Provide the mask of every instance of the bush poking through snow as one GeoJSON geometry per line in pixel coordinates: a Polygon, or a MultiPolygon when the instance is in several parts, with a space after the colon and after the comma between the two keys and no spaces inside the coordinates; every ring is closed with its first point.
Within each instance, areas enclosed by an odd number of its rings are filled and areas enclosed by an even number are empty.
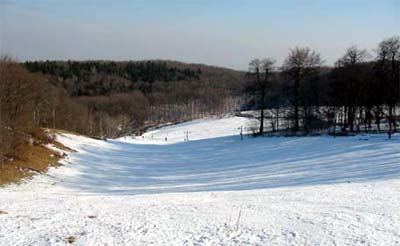
{"type": "Polygon", "coordinates": [[[73,244],[76,240],[77,239],[73,236],[68,236],[70,237],[65,238],[65,242],[66,240],[69,244],[73,244]]]}

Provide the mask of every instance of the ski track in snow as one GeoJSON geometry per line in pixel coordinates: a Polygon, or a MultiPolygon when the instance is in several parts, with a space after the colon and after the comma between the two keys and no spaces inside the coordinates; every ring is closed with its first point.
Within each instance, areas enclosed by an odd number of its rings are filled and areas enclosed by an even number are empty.
{"type": "Polygon", "coordinates": [[[9,214],[0,214],[0,245],[68,245],[67,237],[75,237],[75,245],[400,245],[400,136],[396,135],[392,141],[387,140],[385,135],[370,135],[334,138],[326,136],[312,137],[296,137],[246,138],[240,141],[239,128],[247,124],[246,118],[230,117],[231,118],[199,120],[154,130],[145,134],[143,138],[102,141],[68,134],[58,135],[59,141],[78,152],[68,153],[63,166],[49,169],[48,175],[39,175],[21,185],[13,185],[0,189],[0,210],[9,214]],[[184,142],[185,131],[189,131],[189,142],[184,142]]]}

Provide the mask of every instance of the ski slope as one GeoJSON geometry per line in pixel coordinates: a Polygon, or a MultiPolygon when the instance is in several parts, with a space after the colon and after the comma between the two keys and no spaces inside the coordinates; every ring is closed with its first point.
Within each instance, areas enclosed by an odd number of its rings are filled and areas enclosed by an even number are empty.
{"type": "Polygon", "coordinates": [[[0,214],[0,245],[69,245],[68,240],[72,240],[74,245],[400,245],[400,136],[396,135],[390,142],[384,135],[370,135],[335,138],[326,136],[306,137],[240,138],[238,129],[248,123],[247,118],[227,117],[222,119],[214,118],[194,121],[154,130],[147,133],[143,137],[103,141],[70,134],[59,134],[57,140],[77,151],[69,154],[60,168],[53,168],[45,175],[38,175],[21,185],[13,185],[0,189],[0,210],[9,214],[0,214]],[[184,141],[184,131],[189,131],[189,141],[184,141]]]}
{"type": "Polygon", "coordinates": [[[167,126],[149,131],[138,137],[136,136],[132,137],[132,136],[123,137],[117,140],[130,143],[149,144],[169,144],[182,142],[189,141],[230,136],[240,136],[241,129],[243,134],[251,134],[251,128],[254,124],[258,124],[255,118],[251,119],[243,117],[230,116],[232,117],[214,117],[195,120],[175,125],[167,126]]]}

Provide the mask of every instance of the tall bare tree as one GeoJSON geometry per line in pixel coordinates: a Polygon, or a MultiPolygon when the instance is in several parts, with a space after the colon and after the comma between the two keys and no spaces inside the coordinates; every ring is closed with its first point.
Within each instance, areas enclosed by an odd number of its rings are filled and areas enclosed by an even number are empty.
{"type": "Polygon", "coordinates": [[[347,49],[344,55],[338,60],[337,65],[341,66],[345,66],[348,65],[353,66],[359,63],[364,62],[368,57],[369,59],[370,55],[367,50],[363,49],[359,49],[355,44],[347,49]]]}
{"type": "Polygon", "coordinates": [[[347,119],[345,127],[350,126],[350,130],[354,132],[354,123],[357,103],[361,97],[361,90],[360,88],[362,83],[363,77],[362,69],[359,65],[367,60],[371,55],[364,49],[360,49],[354,45],[347,49],[343,56],[336,62],[336,66],[340,68],[341,74],[339,82],[343,83],[343,87],[347,89],[343,92],[347,94],[345,98],[345,112],[347,115],[347,119]]]}
{"type": "MultiPolygon", "coordinates": [[[[255,76],[256,82],[255,84],[257,88],[256,90],[259,89],[261,90],[262,86],[260,75],[262,68],[262,64],[260,60],[258,59],[253,59],[249,64],[249,70],[250,74],[254,74],[255,76]]],[[[261,112],[260,117],[260,127],[259,134],[262,134],[263,130],[263,106],[262,108],[263,103],[262,101],[260,107],[261,112]]],[[[264,99],[262,98],[263,93],[261,93],[261,97],[259,97],[263,99],[260,100],[264,99]]]]}
{"type": "Polygon", "coordinates": [[[264,111],[266,107],[265,102],[265,98],[266,90],[271,74],[274,70],[275,68],[274,66],[276,62],[274,59],[267,57],[262,60],[261,63],[264,75],[264,79],[260,86],[261,95],[260,104],[261,102],[260,114],[261,112],[260,130],[260,134],[263,134],[264,128],[264,111]]]}
{"type": "Polygon", "coordinates": [[[262,135],[264,131],[264,112],[266,107],[265,102],[266,89],[270,76],[274,69],[275,60],[271,58],[268,57],[261,60],[257,59],[252,60],[249,64],[249,72],[256,75],[256,91],[258,92],[259,96],[260,118],[260,123],[258,135],[262,135]],[[261,78],[262,76],[263,74],[263,78],[261,78]]]}
{"type": "Polygon", "coordinates": [[[389,97],[387,100],[389,108],[389,134],[392,130],[392,125],[396,131],[396,125],[393,114],[394,114],[396,102],[400,99],[400,43],[400,36],[395,36],[384,40],[378,45],[378,60],[380,61],[382,81],[386,78],[389,78],[389,83],[385,83],[389,97]],[[386,68],[386,63],[390,61],[390,74],[386,68]]]}
{"type": "Polygon", "coordinates": [[[291,78],[294,82],[294,98],[293,102],[294,106],[295,130],[297,133],[300,129],[299,124],[299,90],[300,84],[304,78],[321,65],[322,61],[320,55],[315,51],[313,51],[307,47],[296,47],[290,50],[288,56],[284,62],[283,69],[291,78]]]}

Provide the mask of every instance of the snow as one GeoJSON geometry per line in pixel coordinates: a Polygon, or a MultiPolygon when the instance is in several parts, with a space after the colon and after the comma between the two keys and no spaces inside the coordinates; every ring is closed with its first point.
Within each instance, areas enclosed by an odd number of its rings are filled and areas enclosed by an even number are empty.
{"type": "Polygon", "coordinates": [[[0,189],[0,210],[9,213],[0,215],[0,245],[68,245],[67,237],[75,237],[74,245],[400,245],[400,136],[396,135],[390,142],[385,135],[369,135],[333,138],[328,136],[302,137],[240,138],[238,127],[246,125],[247,119],[238,117],[228,117],[199,120],[146,132],[145,138],[102,141],[69,134],[58,134],[59,141],[78,152],[69,153],[62,167],[53,168],[45,175],[38,175],[21,185],[14,185],[0,189]],[[189,142],[184,141],[184,131],[189,131],[189,142]]]}
{"type": "Polygon", "coordinates": [[[256,119],[252,119],[241,117],[232,116],[230,117],[215,117],[190,121],[190,122],[181,123],[176,125],[168,126],[146,132],[141,137],[123,137],[117,140],[130,143],[153,144],[171,144],[185,141],[188,136],[189,141],[230,136],[235,135],[240,136],[241,129],[242,127],[243,134],[251,133],[251,127],[253,122],[257,121],[256,119]]]}

